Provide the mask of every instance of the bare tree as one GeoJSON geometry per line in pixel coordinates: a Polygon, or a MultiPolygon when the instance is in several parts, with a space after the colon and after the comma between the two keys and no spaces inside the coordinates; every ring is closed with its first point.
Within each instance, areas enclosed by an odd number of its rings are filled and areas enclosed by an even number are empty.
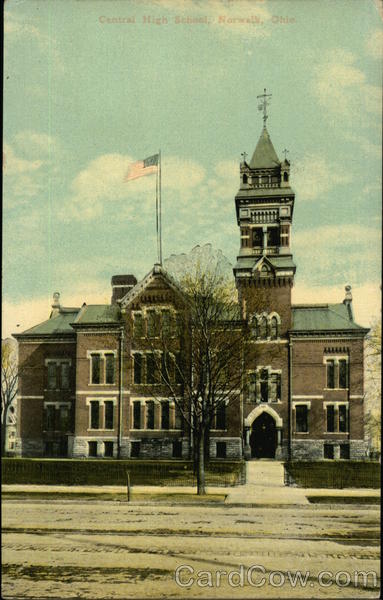
{"type": "Polygon", "coordinates": [[[17,353],[14,340],[8,338],[2,341],[1,374],[1,394],[2,398],[1,409],[1,451],[2,457],[5,453],[6,445],[6,440],[7,418],[17,394],[18,384],[18,370],[17,353]]]}
{"type": "Polygon", "coordinates": [[[381,447],[381,349],[381,320],[374,322],[366,339],[365,372],[365,385],[366,389],[365,400],[365,426],[369,447],[369,451],[374,454],[380,455],[381,447]]]}
{"type": "Polygon", "coordinates": [[[180,280],[185,299],[184,309],[178,313],[177,327],[178,333],[178,348],[181,353],[174,353],[174,343],[166,331],[161,330],[161,352],[155,352],[158,375],[162,385],[166,387],[168,396],[172,398],[182,416],[193,441],[193,455],[197,476],[197,494],[205,494],[205,459],[208,454],[206,446],[209,442],[210,432],[218,415],[222,415],[233,402],[239,402],[243,381],[243,326],[235,296],[235,288],[231,281],[221,273],[218,267],[208,270],[201,263],[197,263],[194,270],[183,274],[180,280]],[[175,358],[181,354],[181,360],[175,358]]]}

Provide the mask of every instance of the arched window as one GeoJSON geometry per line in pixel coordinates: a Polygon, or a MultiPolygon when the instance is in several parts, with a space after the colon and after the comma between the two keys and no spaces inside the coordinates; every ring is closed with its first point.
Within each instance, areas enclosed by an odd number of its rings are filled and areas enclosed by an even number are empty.
{"type": "Polygon", "coordinates": [[[283,176],[284,182],[288,182],[288,173],[286,172],[285,171],[283,176]]]}
{"type": "Polygon", "coordinates": [[[271,318],[270,325],[270,335],[271,339],[277,339],[278,335],[278,322],[276,317],[275,316],[271,318]]]}
{"type": "Polygon", "coordinates": [[[267,338],[267,320],[266,316],[265,316],[261,318],[259,324],[259,336],[262,340],[263,339],[267,338]]]}
{"type": "Polygon", "coordinates": [[[246,184],[248,183],[248,177],[245,173],[243,176],[243,183],[246,184]]]}

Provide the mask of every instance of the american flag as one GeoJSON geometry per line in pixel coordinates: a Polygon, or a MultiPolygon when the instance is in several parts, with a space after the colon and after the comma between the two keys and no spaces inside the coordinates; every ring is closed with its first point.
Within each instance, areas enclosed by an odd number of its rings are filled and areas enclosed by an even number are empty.
{"type": "Polygon", "coordinates": [[[143,176],[152,174],[157,173],[158,166],[159,160],[159,154],[155,154],[143,160],[140,160],[130,165],[128,170],[123,181],[127,182],[139,178],[143,176]]]}

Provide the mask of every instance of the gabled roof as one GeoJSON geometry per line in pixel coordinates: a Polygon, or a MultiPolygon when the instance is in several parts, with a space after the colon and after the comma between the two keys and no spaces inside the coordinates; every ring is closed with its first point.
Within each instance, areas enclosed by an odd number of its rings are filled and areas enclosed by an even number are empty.
{"type": "Polygon", "coordinates": [[[120,303],[121,307],[126,307],[138,297],[155,279],[159,277],[174,291],[185,301],[185,297],[181,287],[177,283],[161,265],[155,264],[149,273],[139,282],[121,299],[120,303]]]}
{"type": "Polygon", "coordinates": [[[55,316],[21,333],[13,334],[16,339],[23,336],[35,336],[58,335],[63,335],[71,333],[74,334],[74,331],[71,325],[80,310],[79,308],[74,308],[70,309],[66,308],[60,312],[55,316]]]}
{"type": "Polygon", "coordinates": [[[274,148],[267,130],[266,127],[264,127],[261,134],[254,152],[249,165],[251,169],[264,168],[274,168],[280,164],[280,162],[274,148]]]}
{"type": "Polygon", "coordinates": [[[237,262],[234,268],[235,270],[242,269],[247,269],[245,270],[253,269],[257,265],[261,266],[264,261],[269,263],[275,270],[282,269],[294,269],[297,267],[293,261],[291,256],[287,255],[285,256],[279,256],[273,257],[267,256],[263,256],[260,258],[255,256],[253,257],[244,257],[238,258],[237,262]]]}
{"type": "Polygon", "coordinates": [[[369,331],[362,327],[350,319],[348,308],[343,302],[339,304],[298,305],[292,306],[292,332],[305,331],[335,331],[350,330],[364,332],[369,331]]]}
{"type": "Polygon", "coordinates": [[[119,324],[121,313],[119,306],[114,304],[112,305],[88,305],[84,304],[73,322],[73,326],[91,325],[112,324],[119,324]]]}

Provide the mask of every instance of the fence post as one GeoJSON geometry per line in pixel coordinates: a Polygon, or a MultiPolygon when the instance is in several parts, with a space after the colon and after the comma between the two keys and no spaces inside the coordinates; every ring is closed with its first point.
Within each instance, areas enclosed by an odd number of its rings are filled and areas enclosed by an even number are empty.
{"type": "Polygon", "coordinates": [[[129,471],[126,471],[127,483],[127,501],[130,502],[131,492],[130,480],[130,476],[129,471]]]}

